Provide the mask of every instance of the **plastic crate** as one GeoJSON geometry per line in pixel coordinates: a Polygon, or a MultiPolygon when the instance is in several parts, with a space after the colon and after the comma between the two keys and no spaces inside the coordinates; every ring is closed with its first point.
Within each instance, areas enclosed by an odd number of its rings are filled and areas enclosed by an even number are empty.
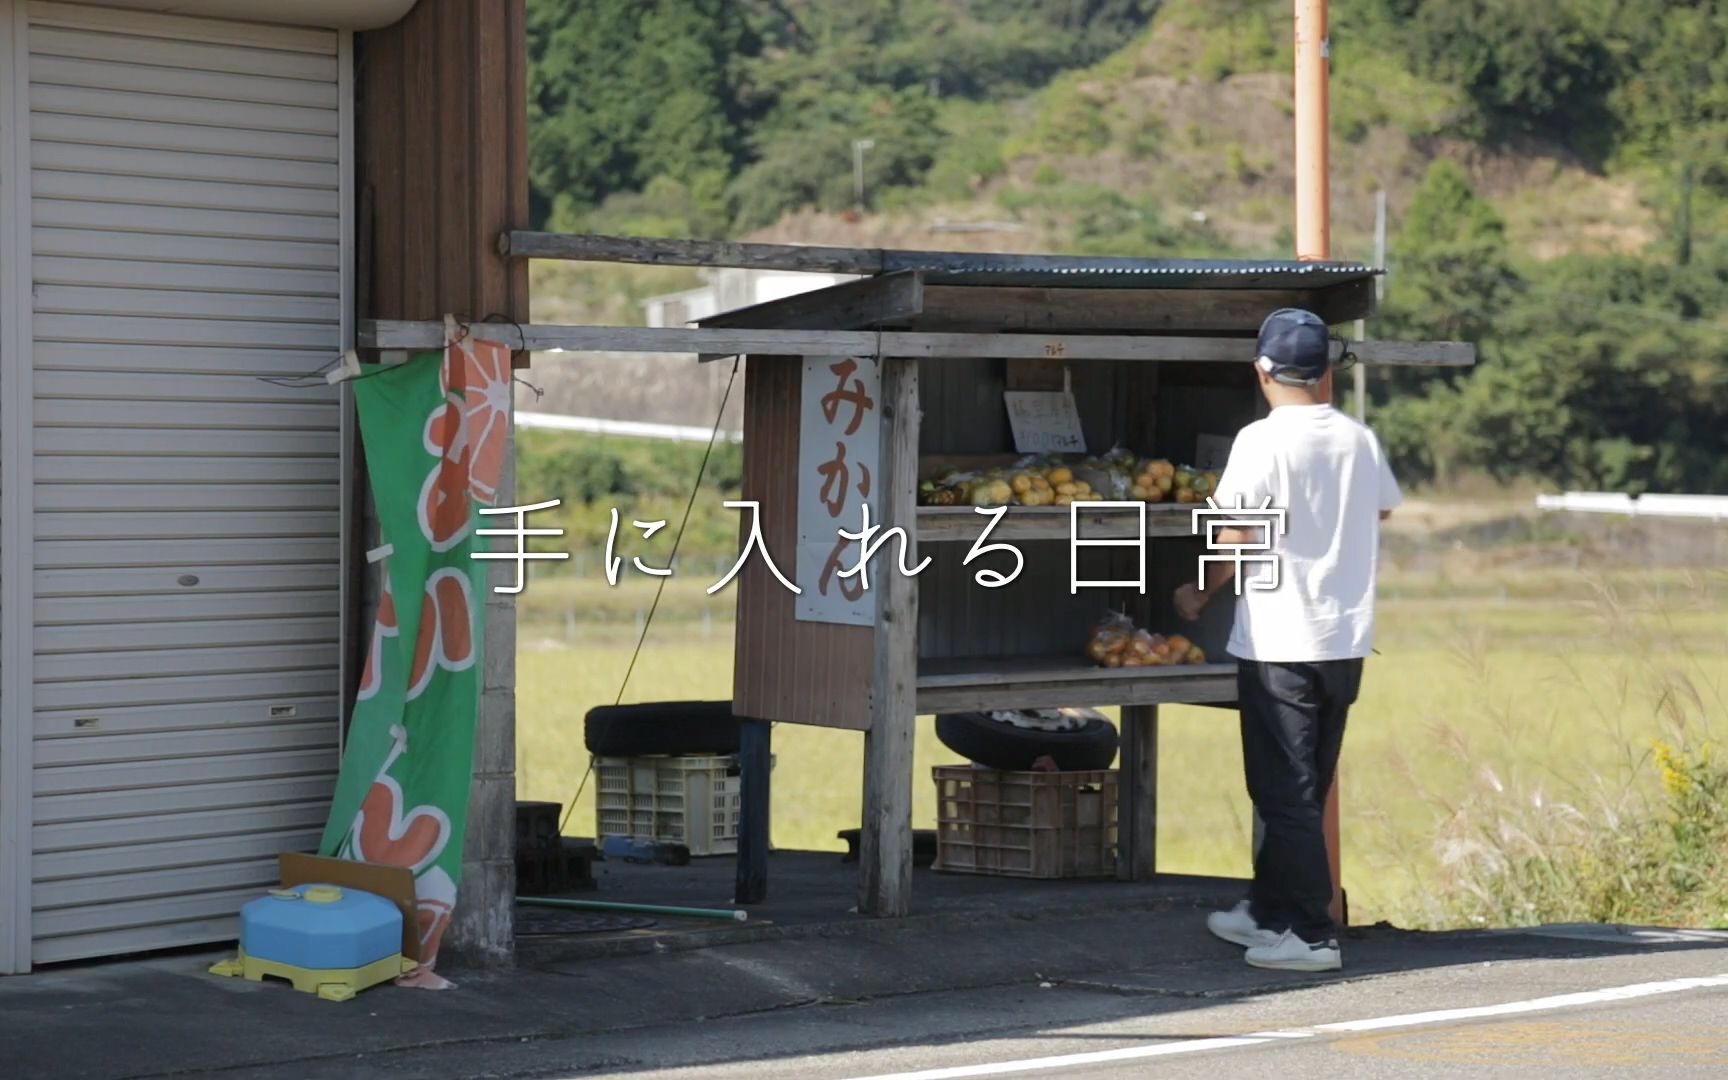
{"type": "Polygon", "coordinates": [[[601,757],[594,762],[597,782],[596,827],[597,838],[617,837],[682,843],[693,856],[737,853],[742,785],[735,756],[647,756],[629,758],[601,757]]]}
{"type": "Polygon", "coordinates": [[[999,771],[963,766],[939,766],[932,770],[937,787],[937,871],[1043,879],[1105,877],[1116,874],[1118,773],[1114,770],[1063,772],[999,771]]]}

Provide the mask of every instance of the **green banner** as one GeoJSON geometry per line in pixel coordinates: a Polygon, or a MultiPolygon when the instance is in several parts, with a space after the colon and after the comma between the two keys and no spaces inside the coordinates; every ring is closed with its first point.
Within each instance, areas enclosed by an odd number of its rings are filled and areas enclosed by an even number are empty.
{"type": "Polygon", "coordinates": [[[464,340],[441,351],[418,354],[402,364],[360,376],[352,384],[381,535],[382,597],[348,733],[332,810],[319,850],[326,855],[414,870],[423,970],[429,976],[455,903],[461,867],[480,691],[484,564],[474,559],[477,506],[493,503],[503,466],[509,420],[510,358],[502,346],[464,340]]]}

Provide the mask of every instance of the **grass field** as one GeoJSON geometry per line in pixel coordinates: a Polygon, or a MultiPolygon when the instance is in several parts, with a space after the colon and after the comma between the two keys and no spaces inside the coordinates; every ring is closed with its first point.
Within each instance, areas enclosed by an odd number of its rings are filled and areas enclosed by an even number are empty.
{"type": "MultiPolygon", "coordinates": [[[[1628,786],[1657,782],[1648,760],[1654,741],[1684,724],[1693,743],[1728,736],[1720,719],[1728,692],[1728,574],[1495,570],[1468,574],[1393,574],[1384,578],[1377,657],[1371,659],[1346,742],[1342,772],[1345,879],[1355,923],[1391,919],[1403,925],[1434,925],[1447,920],[1432,896],[1446,884],[1449,850],[1470,818],[1533,799],[1608,820],[1628,786]]],[[[542,577],[524,594],[518,658],[519,797],[569,802],[587,767],[581,720],[588,707],[616,700],[653,585],[639,580],[612,589],[597,581],[542,577]]],[[[1241,790],[1239,745],[1233,713],[1175,706],[1161,711],[1159,868],[1164,871],[1246,875],[1251,813],[1241,790]]],[[[774,731],[773,841],[779,847],[839,850],[836,831],[859,824],[862,736],[782,723],[774,731]]],[[[730,589],[710,599],[702,591],[711,581],[673,580],[624,696],[627,701],[731,696],[730,589]]],[[[917,742],[916,825],[929,828],[935,808],[929,766],[959,761],[936,741],[929,718],[922,718],[917,742]]],[[[579,799],[567,832],[592,834],[592,786],[579,799]]]]}

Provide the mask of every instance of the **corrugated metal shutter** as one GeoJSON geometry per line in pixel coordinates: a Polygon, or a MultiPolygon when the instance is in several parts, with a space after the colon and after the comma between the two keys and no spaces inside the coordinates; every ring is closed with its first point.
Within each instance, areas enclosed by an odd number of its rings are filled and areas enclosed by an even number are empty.
{"type": "Polygon", "coordinates": [[[338,397],[320,378],[299,389],[275,384],[329,364],[341,343],[340,44],[337,34],[33,2],[29,30],[34,310],[35,711],[32,930],[35,963],[232,938],[236,907],[274,879],[276,853],[315,848],[337,768],[340,502],[338,397]]]}

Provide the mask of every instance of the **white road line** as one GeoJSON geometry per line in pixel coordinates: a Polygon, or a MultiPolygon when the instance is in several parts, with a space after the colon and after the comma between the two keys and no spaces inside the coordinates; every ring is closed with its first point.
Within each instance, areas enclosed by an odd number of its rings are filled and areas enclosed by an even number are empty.
{"type": "Polygon", "coordinates": [[[1496,1005],[1440,1010],[1374,1019],[1317,1025],[1312,1030],[1320,1032],[1363,1032],[1390,1028],[1415,1026],[1459,1020],[1571,1008],[1587,1005],[1627,1000],[1697,989],[1728,987],[1728,974],[1711,977],[1687,978],[1560,995],[1496,1005]]]}
{"type": "Polygon", "coordinates": [[[1264,1036],[1244,1036],[1200,1039],[1024,1060],[933,1069],[860,1078],[856,1080],[951,1080],[1120,1062],[1171,1055],[1236,1048],[1261,1044],[1270,1040],[1264,1036]]]}
{"type": "Polygon", "coordinates": [[[1258,1032],[1242,1036],[1194,1039],[1073,1054],[859,1077],[852,1080],[959,1080],[1120,1062],[1259,1045],[1275,1041],[1303,1039],[1329,1033],[1355,1033],[1543,1011],[1552,1011],[1700,989],[1728,988],[1728,974],[1630,985],[1485,1006],[1430,1011],[1276,1031],[1258,1032]]]}

